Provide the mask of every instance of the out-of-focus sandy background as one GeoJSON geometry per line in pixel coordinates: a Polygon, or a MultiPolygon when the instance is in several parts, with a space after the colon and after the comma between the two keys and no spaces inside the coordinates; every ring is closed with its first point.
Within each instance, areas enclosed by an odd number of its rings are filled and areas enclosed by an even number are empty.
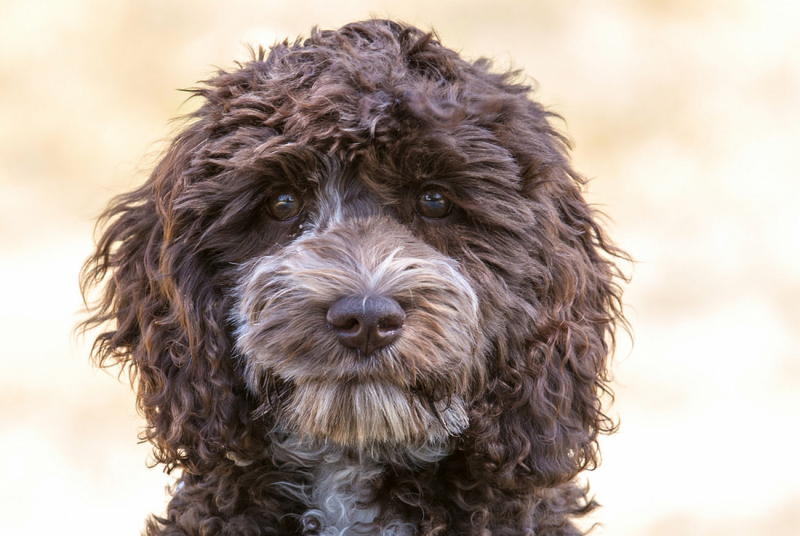
{"type": "Polygon", "coordinates": [[[327,29],[374,15],[395,17],[439,32],[444,43],[472,58],[484,55],[523,69],[540,84],[537,98],[566,118],[578,169],[591,178],[589,197],[612,217],[611,235],[638,260],[625,300],[636,342],[621,342],[616,369],[620,433],[603,441],[604,464],[588,477],[604,509],[594,517],[603,524],[597,535],[800,535],[800,161],[800,3],[776,0],[506,1],[211,1],[1,0],[0,5],[0,460],[0,532],[4,534],[138,534],[147,513],[163,511],[168,477],[145,466],[149,447],[135,444],[140,423],[126,382],[88,366],[88,342],[70,339],[82,303],[76,286],[79,266],[92,247],[93,221],[111,196],[141,182],[170,129],[167,120],[191,109],[177,90],[248,57],[244,43],[266,44],[307,33],[315,23],[327,29]]]}

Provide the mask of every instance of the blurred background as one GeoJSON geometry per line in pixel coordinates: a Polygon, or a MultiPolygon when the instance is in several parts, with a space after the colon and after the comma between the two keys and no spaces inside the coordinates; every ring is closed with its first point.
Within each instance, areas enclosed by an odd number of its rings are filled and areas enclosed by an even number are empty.
{"type": "Polygon", "coordinates": [[[776,0],[607,0],[504,0],[286,1],[212,1],[0,0],[0,439],[0,534],[138,534],[148,513],[164,511],[169,476],[146,466],[150,447],[136,444],[141,423],[126,379],[91,368],[87,359],[91,338],[76,341],[70,334],[83,308],[77,285],[79,266],[92,249],[93,221],[113,195],[142,183],[171,130],[169,120],[193,109],[179,91],[248,56],[245,44],[267,44],[373,16],[392,17],[438,31],[444,44],[473,59],[488,55],[501,68],[522,68],[537,87],[536,98],[564,117],[575,146],[575,166],[590,179],[587,197],[609,215],[611,236],[637,260],[624,301],[636,342],[622,338],[615,362],[617,400],[611,412],[621,417],[620,433],[602,440],[604,464],[587,478],[603,507],[594,517],[600,535],[800,535],[800,235],[800,60],[799,3],[776,0]]]}

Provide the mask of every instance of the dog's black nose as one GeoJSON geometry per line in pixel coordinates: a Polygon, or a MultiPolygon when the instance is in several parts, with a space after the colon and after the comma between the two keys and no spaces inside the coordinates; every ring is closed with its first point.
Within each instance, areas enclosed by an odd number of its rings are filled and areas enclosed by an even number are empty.
{"type": "Polygon", "coordinates": [[[342,298],[334,302],[328,310],[327,319],[329,326],[336,334],[343,344],[360,350],[363,355],[368,355],[377,349],[388,345],[397,339],[403,326],[406,314],[398,302],[390,298],[379,296],[353,296],[342,298]]]}

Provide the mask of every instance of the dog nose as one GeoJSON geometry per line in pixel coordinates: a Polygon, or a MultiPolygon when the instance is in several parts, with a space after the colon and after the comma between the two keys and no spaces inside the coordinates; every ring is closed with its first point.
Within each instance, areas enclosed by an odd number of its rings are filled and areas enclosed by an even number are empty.
{"type": "Polygon", "coordinates": [[[344,345],[360,350],[363,355],[368,355],[377,349],[388,345],[397,339],[403,326],[406,315],[399,303],[393,299],[380,296],[352,296],[339,299],[332,304],[327,313],[327,320],[330,327],[344,345]]]}

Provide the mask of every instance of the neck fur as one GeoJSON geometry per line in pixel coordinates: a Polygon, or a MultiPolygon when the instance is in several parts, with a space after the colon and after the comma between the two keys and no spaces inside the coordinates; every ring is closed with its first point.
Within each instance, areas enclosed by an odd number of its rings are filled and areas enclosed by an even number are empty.
{"type": "Polygon", "coordinates": [[[418,447],[392,447],[380,444],[368,449],[354,450],[332,443],[313,443],[301,441],[291,435],[273,439],[271,455],[275,463],[287,471],[303,474],[302,485],[295,482],[282,482],[277,484],[286,495],[305,505],[308,509],[301,515],[301,524],[306,535],[333,536],[356,535],[411,536],[417,533],[415,526],[402,519],[399,513],[381,507],[374,494],[380,486],[385,472],[392,467],[407,469],[419,468],[437,461],[449,455],[453,450],[450,444],[423,445],[418,447]]]}

